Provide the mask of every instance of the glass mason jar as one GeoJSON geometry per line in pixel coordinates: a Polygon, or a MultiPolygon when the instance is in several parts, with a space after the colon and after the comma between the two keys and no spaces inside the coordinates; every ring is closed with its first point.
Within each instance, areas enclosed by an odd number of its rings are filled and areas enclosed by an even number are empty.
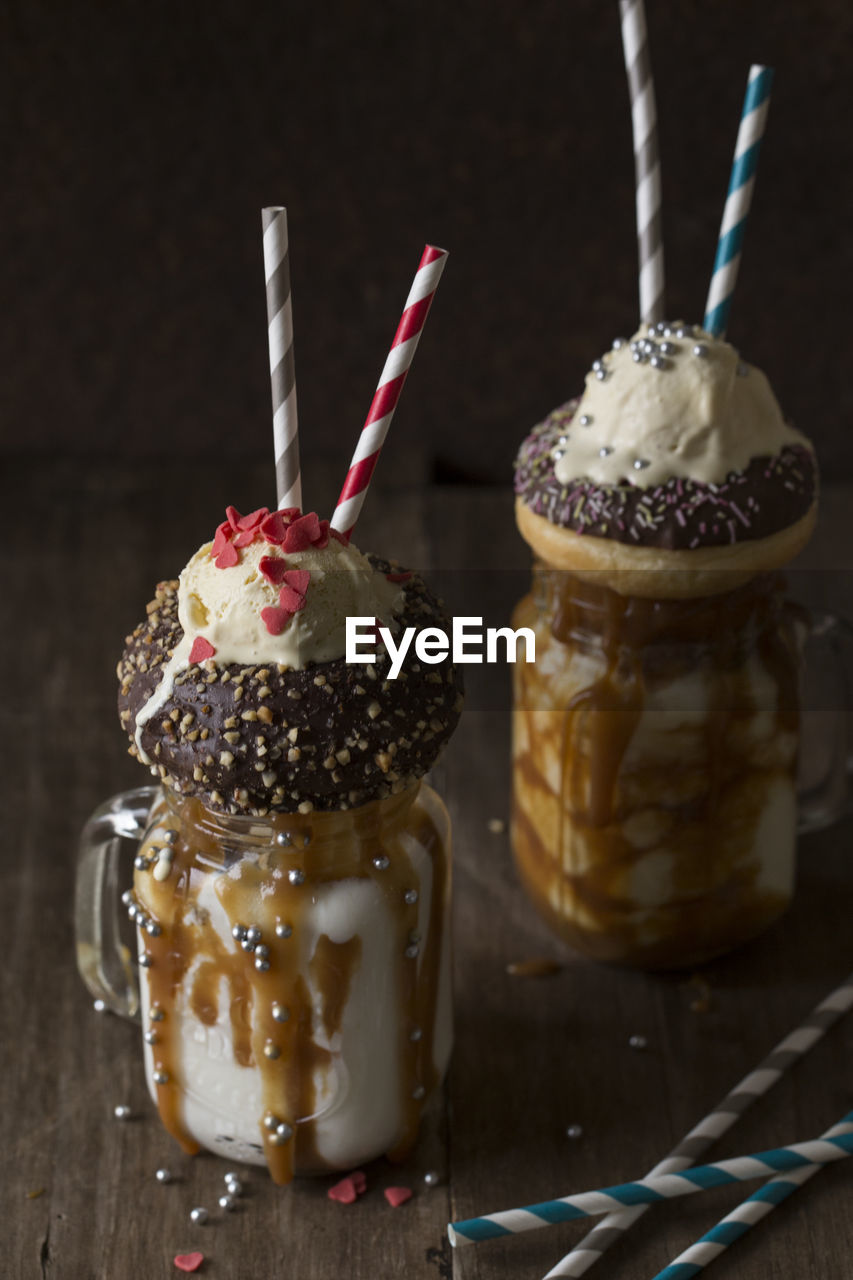
{"type": "Polygon", "coordinates": [[[78,966],[90,990],[117,1012],[141,1015],[146,1082],[166,1128],[188,1153],[203,1147],[220,1155],[267,1166],[279,1184],[295,1175],[347,1169],[383,1154],[401,1158],[415,1142],[423,1106],[444,1075],[452,1039],[449,938],[450,828],[446,808],[423,781],[394,796],[342,812],[283,813],[261,818],[223,816],[169,791],[145,788],[113,798],[93,814],[82,834],[77,891],[78,966]],[[138,981],[118,929],[119,858],[133,852],[134,886],[121,897],[137,929],[138,981]]]}
{"type": "MultiPolygon", "coordinates": [[[[512,842],[518,873],[531,899],[553,928],[575,948],[598,960],[651,968],[690,966],[732,949],[760,933],[783,912],[792,896],[795,864],[801,651],[808,626],[804,611],[784,601],[781,575],[767,573],[723,595],[692,599],[657,600],[626,596],[540,561],[534,567],[534,591],[518,604],[512,624],[534,629],[537,662],[515,665],[512,842]]],[[[837,818],[844,807],[846,728],[833,712],[838,733],[824,777],[812,788],[799,828],[813,829],[837,818]]],[[[839,622],[822,627],[837,679],[840,661],[829,638],[839,622]]]]}

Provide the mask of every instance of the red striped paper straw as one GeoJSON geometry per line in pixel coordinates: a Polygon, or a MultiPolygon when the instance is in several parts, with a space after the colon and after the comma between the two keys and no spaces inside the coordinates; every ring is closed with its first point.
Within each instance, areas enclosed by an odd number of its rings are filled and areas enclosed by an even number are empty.
{"type": "Polygon", "coordinates": [[[278,509],[302,506],[294,358],[288,234],[286,208],[274,206],[262,209],[263,243],[265,271],[277,497],[278,509]]]}
{"type": "Polygon", "coordinates": [[[401,393],[447,258],[447,251],[428,244],[424,250],[365,422],[331,521],[331,526],[349,541],[359,515],[367,490],[401,393]]]}

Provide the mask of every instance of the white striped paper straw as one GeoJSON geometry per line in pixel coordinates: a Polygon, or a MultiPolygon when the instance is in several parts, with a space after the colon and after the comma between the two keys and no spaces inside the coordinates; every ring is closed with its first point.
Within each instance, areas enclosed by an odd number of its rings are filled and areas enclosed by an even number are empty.
{"type": "Polygon", "coordinates": [[[395,411],[436,290],[447,259],[447,251],[427,244],[424,250],[399,323],[331,521],[331,527],[349,539],[359,515],[377,461],[395,411]]]}
{"type": "MultiPolygon", "coordinates": [[[[819,1164],[809,1164],[772,1179],[746,1199],[735,1209],[655,1276],[653,1280],[692,1280],[732,1244],[741,1238],[807,1181],[825,1166],[819,1164]]],[[[853,1111],[821,1136],[827,1140],[853,1132],[853,1111]]]]}
{"type": "Polygon", "coordinates": [[[733,293],[738,272],[746,223],[752,199],[761,144],[765,130],[774,70],[755,64],[750,70],[736,143],[727,196],[720,229],[714,266],[707,300],[703,327],[714,336],[722,337],[726,332],[733,293]]]}
{"type": "MultiPolygon", "coordinates": [[[[853,972],[843,982],[817,1005],[797,1028],[780,1042],[759,1065],[728,1093],[711,1113],[698,1123],[667,1156],[650,1170],[650,1175],[678,1172],[694,1164],[718,1138],[731,1129],[741,1115],[773,1086],[785,1072],[809,1051],[837,1021],[853,1007],[853,972]]],[[[545,1280],[582,1276],[647,1210],[640,1207],[626,1212],[609,1215],[599,1224],[547,1274],[545,1280]]]]}
{"type": "Polygon", "coordinates": [[[655,97],[643,0],[620,0],[621,31],[631,106],[634,157],[635,161],[636,215],[638,245],[640,313],[642,322],[653,324],[663,320],[664,300],[664,267],[661,214],[661,178],[655,97]]]}
{"type": "Polygon", "coordinates": [[[760,1178],[812,1164],[823,1164],[848,1157],[853,1151],[853,1132],[829,1139],[819,1138],[692,1168],[678,1174],[663,1175],[563,1197],[448,1225],[448,1234],[452,1245],[474,1244],[484,1240],[546,1227],[562,1222],[610,1212],[619,1207],[655,1203],[723,1185],[760,1178]]]}
{"type": "Polygon", "coordinates": [[[293,340],[292,309],[286,208],[274,206],[262,209],[263,245],[265,272],[277,498],[278,509],[302,506],[293,340]]]}

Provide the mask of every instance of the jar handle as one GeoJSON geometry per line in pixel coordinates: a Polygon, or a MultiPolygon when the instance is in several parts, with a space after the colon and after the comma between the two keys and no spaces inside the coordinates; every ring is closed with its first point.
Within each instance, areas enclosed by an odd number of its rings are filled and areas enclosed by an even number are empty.
{"type": "Polygon", "coordinates": [[[111,1011],[131,1019],[138,1017],[139,994],[135,960],[121,938],[120,925],[119,889],[123,860],[135,854],[153,803],[160,789],[154,786],[146,786],[117,794],[98,807],[85,824],[80,838],[75,895],[75,925],[77,965],[84,982],[94,997],[103,1000],[111,1011]]]}
{"type": "Polygon", "coordinates": [[[830,826],[850,811],[853,797],[853,716],[851,712],[851,690],[853,686],[853,626],[844,618],[831,613],[814,616],[806,640],[800,692],[801,726],[798,768],[798,830],[802,833],[814,832],[830,826]]]}

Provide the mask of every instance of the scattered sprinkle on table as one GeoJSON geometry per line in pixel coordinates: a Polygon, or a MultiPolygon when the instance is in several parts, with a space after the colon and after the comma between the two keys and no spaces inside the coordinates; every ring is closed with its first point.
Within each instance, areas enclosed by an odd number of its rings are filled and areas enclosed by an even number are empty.
{"type": "Polygon", "coordinates": [[[366,1175],[361,1171],[354,1171],[327,1190],[327,1197],[342,1204],[352,1204],[366,1189],[366,1175]]]}
{"type": "Polygon", "coordinates": [[[499,835],[504,833],[506,829],[506,825],[504,820],[499,818],[494,818],[489,820],[488,825],[488,829],[492,834],[499,835]]]}
{"type": "Polygon", "coordinates": [[[174,1257],[174,1263],[175,1267],[184,1272],[188,1273],[197,1271],[201,1266],[204,1260],[204,1253],[197,1251],[186,1254],[179,1254],[174,1257]]]}
{"type": "Polygon", "coordinates": [[[392,1207],[396,1208],[407,1202],[411,1198],[413,1193],[410,1188],[401,1186],[395,1186],[384,1189],[384,1195],[386,1200],[392,1207]]]}

